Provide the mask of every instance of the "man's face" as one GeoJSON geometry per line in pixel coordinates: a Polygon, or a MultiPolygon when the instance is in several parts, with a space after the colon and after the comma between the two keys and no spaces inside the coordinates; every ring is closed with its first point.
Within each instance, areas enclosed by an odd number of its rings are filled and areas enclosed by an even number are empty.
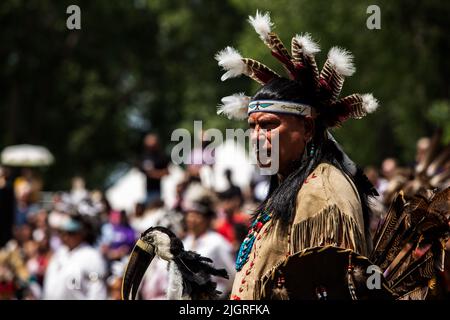
{"type": "Polygon", "coordinates": [[[252,130],[251,137],[252,143],[254,143],[256,148],[258,164],[261,167],[266,167],[270,165],[270,161],[268,162],[261,161],[258,156],[258,151],[269,156],[273,159],[278,156],[279,166],[278,173],[284,176],[288,175],[293,168],[294,161],[299,160],[304,151],[306,144],[312,136],[313,128],[313,124],[312,120],[293,115],[278,114],[262,112],[255,112],[250,115],[248,121],[249,125],[252,130]],[[279,146],[278,151],[273,149],[274,145],[272,142],[276,134],[278,136],[279,146]]]}
{"type": "Polygon", "coordinates": [[[65,245],[71,250],[75,248],[83,241],[83,237],[81,233],[77,233],[62,231],[61,230],[59,234],[62,242],[65,245]]]}

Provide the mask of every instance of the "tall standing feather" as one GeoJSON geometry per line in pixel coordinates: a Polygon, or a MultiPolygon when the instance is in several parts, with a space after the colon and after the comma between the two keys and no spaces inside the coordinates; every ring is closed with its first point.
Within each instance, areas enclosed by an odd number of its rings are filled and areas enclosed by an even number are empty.
{"type": "Polygon", "coordinates": [[[295,73],[296,75],[295,67],[292,60],[293,60],[288,51],[277,34],[271,31],[273,24],[270,19],[269,13],[267,12],[263,15],[257,10],[255,17],[249,16],[249,21],[250,23],[263,41],[270,49],[273,56],[279,60],[283,65],[291,79],[295,79],[295,73]]]}
{"type": "Polygon", "coordinates": [[[273,33],[269,33],[269,43],[268,45],[271,50],[272,55],[280,61],[288,74],[290,79],[296,79],[297,72],[293,60],[288,51],[277,34],[273,33]]]}
{"type": "Polygon", "coordinates": [[[320,92],[322,96],[326,101],[333,102],[337,99],[342,89],[345,76],[350,76],[354,73],[355,69],[353,65],[353,56],[346,50],[338,47],[334,47],[329,50],[328,57],[320,74],[320,92]]]}
{"type": "Polygon", "coordinates": [[[315,59],[314,54],[320,51],[318,44],[314,41],[309,33],[306,33],[302,35],[297,35],[292,38],[291,45],[291,49],[294,66],[297,71],[296,79],[304,83],[312,82],[310,85],[312,90],[315,92],[317,90],[319,83],[319,71],[315,59]]]}
{"type": "Polygon", "coordinates": [[[343,76],[351,76],[355,72],[355,68],[353,64],[353,56],[350,52],[345,49],[338,47],[334,47],[330,49],[328,55],[328,59],[331,65],[336,71],[339,74],[343,76]]]}
{"type": "Polygon", "coordinates": [[[320,52],[320,48],[318,44],[313,40],[311,34],[307,33],[306,33],[298,35],[298,34],[294,37],[293,37],[292,42],[295,46],[295,48],[292,48],[292,55],[295,60],[299,60],[300,62],[304,62],[300,60],[305,57],[303,56],[312,56],[317,53],[320,52]]]}
{"type": "Polygon", "coordinates": [[[269,34],[273,25],[271,21],[269,11],[262,15],[257,9],[255,17],[249,16],[248,20],[260,37],[265,43],[269,43],[269,34]]]}

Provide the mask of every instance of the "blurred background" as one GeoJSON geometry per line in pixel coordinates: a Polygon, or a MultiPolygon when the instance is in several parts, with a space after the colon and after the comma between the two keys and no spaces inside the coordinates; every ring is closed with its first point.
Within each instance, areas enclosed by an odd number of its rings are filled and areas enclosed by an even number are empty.
{"type": "MultiPolygon", "coordinates": [[[[275,1],[137,0],[94,1],[4,0],[0,3],[0,147],[1,151],[0,194],[0,299],[116,299],[120,297],[120,279],[125,262],[137,236],[148,227],[158,224],[168,226],[184,239],[186,246],[208,255],[221,252],[214,260],[232,273],[236,251],[245,234],[251,212],[267,193],[267,183],[246,160],[244,146],[237,150],[225,142],[216,152],[216,163],[176,166],[170,160],[172,130],[182,127],[193,132],[193,120],[203,120],[203,129],[247,128],[245,124],[217,116],[216,107],[222,97],[237,92],[254,93],[259,87],[245,77],[222,83],[214,54],[227,45],[235,46],[244,56],[259,60],[281,73],[280,67],[245,19],[257,9],[270,12],[278,33],[287,46],[295,33],[310,32],[323,49],[316,57],[320,68],[330,47],[338,45],[353,51],[357,73],[346,80],[343,95],[353,92],[372,92],[380,101],[380,111],[359,121],[349,121],[333,133],[352,159],[363,167],[381,195],[374,205],[374,230],[394,192],[412,181],[442,188],[449,185],[448,145],[450,141],[450,19],[450,3],[434,0],[417,2],[405,1],[371,1],[279,0],[275,1]],[[212,214],[191,213],[182,203],[198,201],[199,194],[208,197],[212,214]],[[370,30],[366,27],[367,7],[374,4],[381,8],[381,29],[370,30]],[[81,8],[81,30],[68,30],[66,8],[74,4],[81,8]],[[441,159],[432,171],[416,166],[441,159]]],[[[155,265],[143,287],[141,299],[163,299],[166,283],[163,262],[155,265]]],[[[204,137],[196,136],[201,142],[189,157],[206,159],[204,137]]],[[[220,284],[225,297],[232,281],[220,284]]],[[[447,294],[450,284],[442,285],[441,295],[447,294]]]]}

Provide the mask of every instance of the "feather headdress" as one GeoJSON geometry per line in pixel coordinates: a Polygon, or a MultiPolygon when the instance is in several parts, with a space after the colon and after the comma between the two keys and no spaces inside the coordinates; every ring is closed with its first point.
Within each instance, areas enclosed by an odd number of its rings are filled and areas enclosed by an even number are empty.
{"type": "MultiPolygon", "coordinates": [[[[314,41],[309,33],[295,35],[292,39],[290,53],[277,34],[272,31],[274,25],[268,12],[263,14],[257,11],[255,16],[250,16],[248,20],[264,43],[268,46],[273,56],[283,65],[289,79],[297,81],[310,92],[313,97],[313,102],[308,107],[315,109],[325,124],[329,127],[337,126],[349,118],[358,119],[376,110],[379,102],[370,94],[354,94],[338,99],[346,77],[351,76],[355,71],[352,54],[348,51],[339,47],[330,48],[324,67],[319,71],[315,58],[315,54],[320,51],[319,45],[314,41]]],[[[227,72],[221,77],[222,81],[242,75],[246,75],[260,84],[264,85],[281,76],[263,64],[252,59],[242,57],[238,51],[227,46],[224,50],[218,52],[215,57],[219,65],[227,72]]],[[[224,113],[227,117],[242,120],[253,110],[247,109],[251,99],[243,94],[239,94],[223,98],[218,110],[219,115],[224,113]]],[[[290,111],[283,110],[282,106],[273,104],[263,111],[272,112],[290,112],[298,114],[305,114],[290,106],[290,111]]],[[[297,108],[304,110],[305,105],[301,104],[297,108]]]]}

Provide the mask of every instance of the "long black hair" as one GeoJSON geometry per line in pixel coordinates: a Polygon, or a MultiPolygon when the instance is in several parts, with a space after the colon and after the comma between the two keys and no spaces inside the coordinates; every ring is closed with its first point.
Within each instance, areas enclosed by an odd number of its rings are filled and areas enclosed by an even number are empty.
{"type": "MultiPolygon", "coordinates": [[[[305,180],[315,169],[320,163],[329,163],[345,173],[348,178],[355,184],[361,200],[365,227],[366,239],[370,238],[368,233],[370,213],[370,209],[368,205],[368,196],[376,194],[375,190],[363,173],[361,169],[357,169],[356,174],[349,171],[344,164],[344,156],[334,141],[329,139],[327,129],[321,120],[320,115],[315,119],[314,133],[311,141],[307,144],[303,154],[299,154],[299,158],[293,166],[295,168],[283,181],[279,181],[277,174],[271,176],[268,196],[259,206],[255,212],[253,219],[255,219],[260,212],[267,211],[272,213],[272,219],[281,221],[281,227],[287,227],[294,217],[296,209],[296,201],[297,195],[305,180]]],[[[314,96],[299,83],[299,82],[282,78],[278,78],[270,82],[264,86],[254,95],[253,100],[277,100],[297,102],[310,104],[314,106],[314,96]]]]}

